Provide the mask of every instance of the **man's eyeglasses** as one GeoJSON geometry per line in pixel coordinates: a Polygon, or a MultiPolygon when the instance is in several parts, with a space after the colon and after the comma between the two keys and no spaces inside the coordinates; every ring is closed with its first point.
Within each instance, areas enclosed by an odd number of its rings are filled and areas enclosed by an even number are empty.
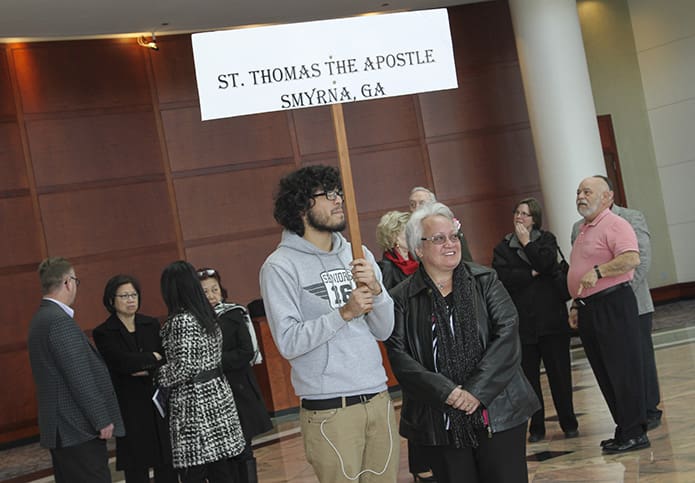
{"type": "Polygon", "coordinates": [[[138,293],[125,293],[123,294],[116,294],[115,296],[119,298],[124,301],[129,299],[136,300],[140,297],[138,293]]]}
{"type": "Polygon", "coordinates": [[[430,237],[425,237],[421,238],[421,241],[429,241],[435,245],[442,245],[446,243],[447,239],[453,243],[460,242],[461,233],[457,231],[457,233],[447,236],[443,234],[437,234],[430,237]]]}
{"type": "MultiPolygon", "coordinates": [[[[79,279],[76,277],[71,275],[67,276],[76,283],[74,284],[78,287],[80,284],[80,279],[79,279]]],[[[67,279],[65,282],[66,286],[68,282],[68,280],[67,279]]]]}
{"type": "Polygon", "coordinates": [[[316,193],[312,195],[312,199],[313,198],[320,196],[325,196],[327,200],[332,201],[334,201],[339,195],[343,200],[345,199],[343,190],[332,190],[330,191],[325,191],[316,193]]]}
{"type": "Polygon", "coordinates": [[[213,269],[204,269],[198,271],[197,274],[200,277],[205,277],[203,276],[211,277],[215,275],[216,271],[213,269]]]}

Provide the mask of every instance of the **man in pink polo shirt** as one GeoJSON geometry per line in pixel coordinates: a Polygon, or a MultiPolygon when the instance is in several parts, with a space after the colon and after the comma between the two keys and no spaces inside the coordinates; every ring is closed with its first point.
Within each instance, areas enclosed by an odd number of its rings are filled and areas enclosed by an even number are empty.
{"type": "Polygon", "coordinates": [[[578,329],[587,356],[616,425],[614,437],[600,442],[605,453],[620,453],[650,447],[646,432],[647,417],[644,396],[637,302],[629,283],[633,276],[634,269],[640,262],[637,238],[630,224],[610,210],[612,198],[608,184],[600,177],[589,177],[582,181],[577,191],[576,201],[578,212],[585,219],[572,248],[568,278],[568,288],[575,298],[570,310],[569,325],[578,329]]]}

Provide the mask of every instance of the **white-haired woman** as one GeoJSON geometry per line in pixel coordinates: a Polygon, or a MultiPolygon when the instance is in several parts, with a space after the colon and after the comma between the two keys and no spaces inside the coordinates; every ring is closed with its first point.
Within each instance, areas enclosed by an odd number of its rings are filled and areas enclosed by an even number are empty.
{"type": "Polygon", "coordinates": [[[420,261],[419,271],[392,291],[395,307],[395,328],[386,344],[391,365],[403,391],[403,407],[401,413],[400,434],[423,448],[423,453],[437,480],[441,483],[457,481],[502,481],[512,483],[528,481],[525,450],[525,435],[528,418],[539,408],[539,403],[520,366],[521,354],[517,329],[518,317],[513,303],[492,269],[462,261],[459,227],[450,209],[439,202],[423,206],[412,214],[406,228],[407,244],[420,261]]]}

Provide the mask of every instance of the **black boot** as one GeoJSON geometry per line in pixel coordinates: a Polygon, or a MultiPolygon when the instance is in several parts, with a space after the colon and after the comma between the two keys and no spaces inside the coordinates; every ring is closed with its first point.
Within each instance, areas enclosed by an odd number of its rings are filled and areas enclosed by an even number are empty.
{"type": "Polygon", "coordinates": [[[238,462],[239,481],[243,483],[258,483],[256,458],[252,458],[244,460],[238,462]]]}

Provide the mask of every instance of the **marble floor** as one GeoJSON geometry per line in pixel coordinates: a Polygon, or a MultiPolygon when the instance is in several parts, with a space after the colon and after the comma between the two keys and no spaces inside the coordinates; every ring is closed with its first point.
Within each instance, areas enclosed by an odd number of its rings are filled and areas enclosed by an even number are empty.
{"type": "MultiPolygon", "coordinates": [[[[546,381],[543,377],[546,410],[548,418],[546,440],[527,446],[528,473],[530,482],[695,482],[695,392],[695,300],[670,305],[656,310],[654,338],[662,397],[661,406],[664,412],[661,426],[649,432],[651,448],[621,455],[607,456],[602,454],[599,442],[612,436],[614,425],[580,346],[573,349],[574,402],[579,421],[580,438],[565,440],[557,422],[546,381]]],[[[259,481],[266,483],[313,483],[317,481],[310,466],[305,460],[302,442],[295,416],[286,416],[277,420],[275,430],[255,440],[254,444],[259,467],[259,481]]],[[[19,482],[52,483],[49,454],[35,443],[0,451],[0,482],[19,482]]],[[[408,472],[406,442],[401,440],[399,483],[413,481],[408,472]]],[[[123,481],[122,474],[113,470],[113,482],[123,481]]],[[[394,400],[396,408],[401,408],[397,395],[394,400]]]]}

